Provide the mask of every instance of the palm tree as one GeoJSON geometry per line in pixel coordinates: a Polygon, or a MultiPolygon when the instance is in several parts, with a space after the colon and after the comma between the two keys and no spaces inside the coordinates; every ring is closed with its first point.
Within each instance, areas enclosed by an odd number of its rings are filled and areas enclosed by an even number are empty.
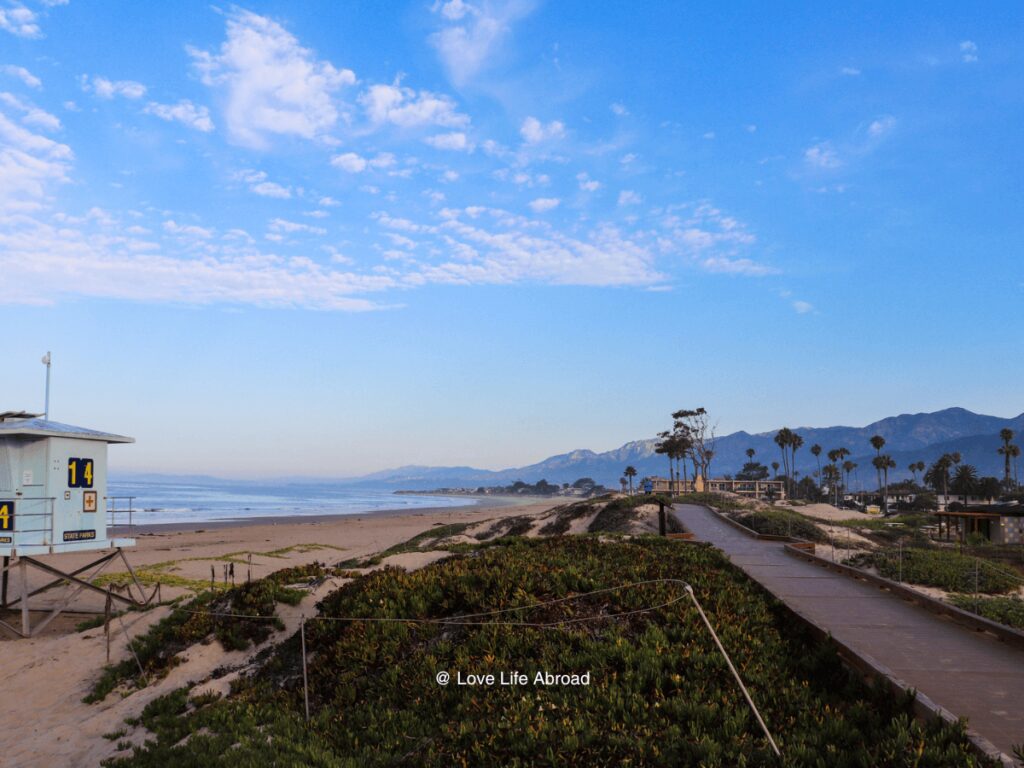
{"type": "Polygon", "coordinates": [[[629,491],[630,495],[633,495],[633,479],[638,473],[635,467],[631,465],[626,467],[624,471],[624,475],[628,478],[629,487],[629,491]]]}
{"type": "Polygon", "coordinates": [[[950,468],[954,462],[952,454],[943,454],[940,458],[935,461],[924,476],[924,481],[932,487],[937,492],[941,490],[944,498],[944,506],[948,506],[948,488],[950,477],[950,468]]]}
{"type": "Polygon", "coordinates": [[[965,504],[968,496],[973,495],[976,490],[978,478],[976,468],[970,464],[962,464],[957,467],[950,484],[955,494],[963,495],[965,504]]]}
{"type": "Polygon", "coordinates": [[[796,451],[804,444],[804,439],[798,434],[793,432],[789,443],[791,454],[791,461],[790,465],[792,478],[790,482],[791,489],[790,492],[792,496],[792,487],[796,476],[795,455],[796,451]]]}
{"type": "Polygon", "coordinates": [[[849,477],[851,472],[856,469],[858,465],[850,460],[846,459],[842,464],[842,469],[846,477],[845,486],[849,488],[849,477]]]}
{"type": "Polygon", "coordinates": [[[788,479],[791,478],[791,468],[789,464],[789,450],[794,438],[794,433],[787,427],[782,427],[774,437],[774,442],[779,446],[782,456],[782,463],[784,474],[788,479]]]}
{"type": "Polygon", "coordinates": [[[778,461],[774,461],[770,464],[774,472],[774,479],[777,480],[778,478],[778,472],[780,465],[778,461]]]}
{"type": "Polygon", "coordinates": [[[1011,487],[1011,460],[1012,454],[1011,449],[1014,436],[1013,429],[1005,428],[1000,431],[1000,438],[1003,442],[1003,446],[998,449],[998,453],[1004,457],[1004,485],[1008,491],[1011,487]]]}
{"type": "Polygon", "coordinates": [[[908,469],[912,474],[913,482],[916,487],[917,484],[916,474],[917,470],[917,462],[913,462],[908,465],[908,469]]]}
{"type": "Polygon", "coordinates": [[[818,473],[819,481],[820,482],[821,473],[821,469],[820,456],[822,452],[822,447],[818,444],[813,444],[809,449],[812,454],[815,458],[817,462],[818,473]]]}
{"type": "Polygon", "coordinates": [[[747,448],[745,452],[748,459],[748,463],[752,463],[754,456],[756,453],[755,449],[751,448],[747,448]]]}
{"type": "MultiPolygon", "coordinates": [[[[870,444],[876,449],[876,458],[881,457],[881,450],[886,443],[885,439],[880,435],[876,434],[870,438],[870,444]]],[[[878,488],[881,489],[882,481],[880,463],[873,462],[872,462],[875,467],[878,485],[878,488]]]]}
{"type": "Polygon", "coordinates": [[[919,460],[915,466],[917,472],[924,473],[926,465],[924,461],[919,460]]]}
{"type": "Polygon", "coordinates": [[[882,458],[883,462],[882,467],[884,478],[884,493],[883,497],[884,501],[884,512],[887,516],[889,514],[888,505],[888,471],[895,468],[897,465],[894,459],[888,455],[883,455],[882,458]]]}

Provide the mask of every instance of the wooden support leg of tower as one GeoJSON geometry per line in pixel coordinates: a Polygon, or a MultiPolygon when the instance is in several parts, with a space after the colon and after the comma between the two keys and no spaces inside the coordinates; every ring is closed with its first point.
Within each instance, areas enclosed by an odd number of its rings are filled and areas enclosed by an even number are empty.
{"type": "MultiPolygon", "coordinates": [[[[144,589],[127,559],[122,549],[118,547],[117,551],[125,565],[139,591],[140,597],[140,602],[144,604],[149,602],[146,598],[144,589]]],[[[131,596],[131,591],[129,588],[129,596],[131,596]]]]}
{"type": "Polygon", "coordinates": [[[22,636],[27,638],[30,634],[30,619],[28,605],[27,563],[23,558],[19,558],[19,569],[21,593],[21,602],[22,636]]]}
{"type": "Polygon", "coordinates": [[[0,609],[6,610],[8,606],[7,603],[8,579],[8,572],[10,560],[10,556],[3,556],[3,565],[2,576],[0,576],[0,609]]]}

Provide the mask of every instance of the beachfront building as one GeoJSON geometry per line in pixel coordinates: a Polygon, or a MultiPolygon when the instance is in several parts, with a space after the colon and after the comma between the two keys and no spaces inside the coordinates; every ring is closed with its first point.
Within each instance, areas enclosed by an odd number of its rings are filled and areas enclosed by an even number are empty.
{"type": "MultiPolygon", "coordinates": [[[[924,494],[935,499],[938,511],[945,511],[952,505],[956,503],[962,506],[986,506],[998,503],[995,498],[951,493],[947,495],[937,494],[929,491],[924,494]]],[[[911,491],[890,491],[886,497],[887,505],[890,510],[901,508],[909,508],[921,494],[911,491]]],[[[882,494],[874,491],[858,491],[844,494],[843,498],[845,502],[851,502],[860,508],[870,505],[879,504],[882,494]]]]}
{"type": "Polygon", "coordinates": [[[938,512],[940,536],[948,541],[966,541],[971,534],[980,534],[993,544],[1024,544],[1024,507],[1015,501],[1006,503],[991,503],[965,506],[954,510],[938,512]]]}
{"type": "Polygon", "coordinates": [[[0,413],[0,556],[36,555],[134,545],[134,540],[110,540],[107,529],[107,445],[135,442],[132,438],[46,420],[36,414],[9,411],[0,413]]]}
{"type": "Polygon", "coordinates": [[[695,480],[669,480],[658,476],[646,478],[652,483],[654,493],[682,494],[707,492],[720,493],[732,493],[740,496],[767,501],[780,501],[786,497],[784,481],[775,480],[741,480],[718,478],[706,480],[698,475],[695,480]]]}

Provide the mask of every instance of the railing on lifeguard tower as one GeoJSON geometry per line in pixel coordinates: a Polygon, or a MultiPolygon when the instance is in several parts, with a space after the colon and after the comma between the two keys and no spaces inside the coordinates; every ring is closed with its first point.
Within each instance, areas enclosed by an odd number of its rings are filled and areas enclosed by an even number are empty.
{"type": "Polygon", "coordinates": [[[121,528],[118,533],[131,537],[133,533],[133,506],[136,496],[109,496],[107,500],[107,525],[108,531],[115,527],[121,528]]]}
{"type": "Polygon", "coordinates": [[[56,497],[17,497],[17,514],[14,531],[18,536],[18,544],[25,545],[39,545],[48,546],[53,543],[54,538],[53,523],[56,497]],[[26,539],[22,534],[39,534],[26,539]]]}

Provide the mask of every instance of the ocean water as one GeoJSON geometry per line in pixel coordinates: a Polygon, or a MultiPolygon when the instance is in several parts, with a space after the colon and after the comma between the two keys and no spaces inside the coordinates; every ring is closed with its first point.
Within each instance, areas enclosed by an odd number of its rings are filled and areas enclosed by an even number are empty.
{"type": "MultiPolygon", "coordinates": [[[[399,494],[384,490],[376,491],[322,483],[290,483],[174,481],[112,479],[107,483],[109,497],[133,497],[134,523],[144,525],[153,524],[222,521],[267,517],[364,514],[386,510],[413,511],[426,508],[472,506],[476,503],[473,498],[399,494]]],[[[116,501],[118,508],[126,508],[128,500],[121,498],[116,501]]]]}

